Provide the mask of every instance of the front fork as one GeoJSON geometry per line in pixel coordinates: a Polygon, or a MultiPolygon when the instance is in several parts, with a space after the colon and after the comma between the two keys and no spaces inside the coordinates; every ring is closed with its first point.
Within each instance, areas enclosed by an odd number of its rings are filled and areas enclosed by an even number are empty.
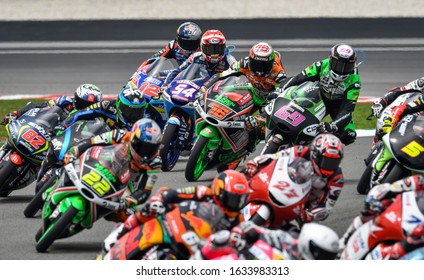
{"type": "Polygon", "coordinates": [[[192,131],[192,121],[190,118],[187,120],[182,116],[176,113],[175,113],[173,114],[172,114],[168,121],[168,123],[175,125],[178,127],[176,143],[176,147],[181,150],[185,147],[191,144],[192,134],[191,129],[192,131]]]}

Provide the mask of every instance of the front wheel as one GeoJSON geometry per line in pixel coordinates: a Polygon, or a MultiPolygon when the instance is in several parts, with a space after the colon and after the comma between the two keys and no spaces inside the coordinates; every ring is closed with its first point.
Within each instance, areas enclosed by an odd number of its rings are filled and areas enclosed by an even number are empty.
{"type": "Polygon", "coordinates": [[[49,226],[41,237],[40,237],[36,246],[36,250],[39,252],[44,252],[50,247],[53,242],[61,236],[61,235],[71,223],[73,219],[78,212],[71,204],[64,214],[55,222],[49,226]]]}
{"type": "Polygon", "coordinates": [[[176,143],[178,135],[178,131],[179,127],[177,125],[168,123],[165,128],[163,133],[162,144],[159,154],[162,160],[162,171],[171,171],[177,162],[181,152],[181,150],[176,147],[176,143]]]}
{"type": "Polygon", "coordinates": [[[16,178],[17,174],[16,165],[9,160],[2,160],[0,164],[0,197],[6,197],[13,191],[10,189],[9,183],[10,185],[10,180],[16,178]]]}
{"type": "Polygon", "coordinates": [[[42,186],[38,191],[36,194],[28,204],[24,210],[24,213],[25,217],[30,218],[34,217],[34,216],[38,211],[38,210],[42,209],[44,202],[43,198],[43,194],[47,189],[53,185],[54,180],[56,180],[56,176],[52,175],[42,186]]]}
{"type": "Polygon", "coordinates": [[[411,175],[411,172],[403,167],[399,164],[396,161],[395,163],[385,178],[382,179],[381,183],[392,183],[398,180],[408,176],[411,175]]]}
{"type": "Polygon", "coordinates": [[[371,179],[373,167],[372,162],[370,162],[367,166],[362,175],[358,183],[357,188],[357,192],[360,194],[367,194],[370,189],[371,183],[371,179]]]}
{"type": "Polygon", "coordinates": [[[196,181],[202,175],[204,171],[207,167],[211,160],[207,155],[207,150],[208,150],[207,146],[209,139],[201,135],[199,135],[197,140],[192,149],[188,160],[185,172],[185,178],[190,182],[196,181]]]}

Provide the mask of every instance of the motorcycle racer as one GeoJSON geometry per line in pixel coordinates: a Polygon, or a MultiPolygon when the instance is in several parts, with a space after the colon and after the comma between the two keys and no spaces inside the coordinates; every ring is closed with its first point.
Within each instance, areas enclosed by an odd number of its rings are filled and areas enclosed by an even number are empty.
{"type": "MultiPolygon", "coordinates": [[[[256,91],[252,94],[253,104],[259,108],[265,105],[268,100],[269,95],[287,76],[280,59],[280,54],[273,49],[268,43],[261,42],[256,44],[251,48],[248,56],[235,63],[231,68],[221,73],[218,73],[214,75],[206,82],[201,90],[204,92],[216,82],[219,80],[225,79],[232,76],[246,76],[248,80],[252,85],[256,91]]],[[[249,143],[248,147],[249,152],[253,152],[255,148],[255,140],[257,137],[262,140],[265,138],[265,119],[260,115],[250,116],[246,119],[249,131],[249,143]]],[[[252,110],[253,114],[256,110],[252,110]]]]}
{"type": "MultiPolygon", "coordinates": [[[[112,145],[123,143],[128,146],[128,152],[127,156],[131,159],[131,164],[130,168],[131,174],[131,180],[130,190],[131,194],[124,197],[123,202],[128,209],[145,202],[149,197],[154,185],[157,180],[157,176],[161,168],[161,159],[158,153],[159,146],[161,142],[162,133],[160,127],[152,120],[144,118],[135,123],[130,131],[123,129],[116,129],[81,141],[75,146],[71,147],[64,157],[64,163],[65,165],[77,159],[89,148],[93,146],[112,145]]],[[[126,217],[124,212],[118,212],[118,220],[123,221],[126,217]]]]}
{"type": "Polygon", "coordinates": [[[50,107],[56,105],[60,107],[65,110],[67,114],[73,113],[76,111],[81,110],[95,103],[102,101],[102,92],[96,85],[92,84],[81,84],[76,90],[74,94],[73,98],[66,96],[61,96],[55,99],[53,99],[39,103],[35,103],[31,102],[26,105],[22,108],[18,110],[12,112],[5,116],[3,120],[2,124],[5,125],[14,120],[28,111],[34,108],[41,108],[50,107]]]}
{"type": "Polygon", "coordinates": [[[247,201],[249,193],[248,183],[244,175],[237,171],[232,170],[228,170],[218,174],[214,179],[211,186],[201,186],[181,188],[176,190],[166,187],[162,187],[150,200],[142,210],[132,215],[119,227],[106,238],[104,242],[104,248],[107,252],[118,239],[135,227],[139,226],[158,215],[163,215],[168,207],[180,202],[191,200],[196,201],[201,201],[213,204],[217,206],[223,214],[221,218],[217,223],[217,230],[224,229],[230,229],[240,222],[240,211],[245,205],[247,201]]]}
{"type": "Polygon", "coordinates": [[[57,126],[57,130],[63,130],[70,126],[78,120],[91,120],[99,117],[104,119],[105,123],[112,129],[118,128],[131,130],[133,124],[144,116],[144,112],[149,105],[146,101],[143,94],[138,89],[126,88],[121,91],[116,100],[105,100],[91,105],[83,110],[81,110],[70,116],[63,121],[61,126],[57,126]]]}
{"type": "Polygon", "coordinates": [[[344,44],[336,44],[331,49],[329,58],[324,59],[316,62],[311,65],[294,77],[288,78],[281,83],[282,90],[292,86],[299,85],[306,81],[319,81],[322,95],[327,111],[330,115],[333,121],[321,123],[318,129],[319,133],[336,133],[344,145],[348,145],[354,142],[356,138],[356,133],[352,117],[360,92],[361,86],[361,80],[358,71],[357,56],[356,52],[351,46],[344,44]]]}
{"type": "Polygon", "coordinates": [[[383,120],[384,123],[382,129],[384,133],[390,132],[397,124],[402,117],[406,115],[420,112],[424,110],[424,77],[423,77],[410,82],[404,86],[391,89],[385,96],[378,100],[373,104],[371,108],[374,115],[379,115],[384,108],[385,107],[392,102],[399,96],[404,93],[417,91],[422,93],[422,95],[407,104],[402,104],[392,108],[391,115],[383,120]]]}
{"type": "Polygon", "coordinates": [[[235,227],[228,233],[224,230],[213,234],[208,238],[208,242],[196,253],[194,259],[201,259],[206,260],[227,254],[237,253],[240,259],[249,259],[249,255],[248,250],[260,239],[282,253],[285,258],[293,260],[332,260],[336,258],[338,251],[338,235],[330,227],[316,223],[310,223],[306,224],[301,228],[300,233],[268,229],[257,225],[249,221],[244,221],[235,227]]]}
{"type": "Polygon", "coordinates": [[[282,157],[289,157],[293,159],[297,157],[301,157],[312,162],[314,173],[312,177],[312,189],[301,215],[301,219],[302,223],[306,223],[314,221],[323,221],[329,216],[339,196],[344,185],[344,177],[340,164],[344,155],[342,142],[337,137],[331,134],[320,134],[308,145],[297,145],[287,149],[278,152],[274,154],[267,154],[258,156],[246,163],[243,171],[249,179],[270,163],[273,160],[282,157]]]}
{"type": "Polygon", "coordinates": [[[160,57],[164,57],[170,59],[174,58],[180,66],[189,56],[195,52],[200,51],[200,41],[202,34],[202,30],[196,23],[192,22],[185,22],[180,25],[176,31],[176,35],[175,39],[171,40],[164,48],[156,53],[150,58],[143,62],[139,67],[136,72],[138,72],[146,65],[150,64],[160,57]]]}
{"type": "Polygon", "coordinates": [[[414,175],[394,182],[381,184],[376,186],[370,190],[365,199],[364,206],[359,215],[354,218],[346,231],[343,235],[339,242],[341,248],[343,249],[346,245],[351,235],[360,227],[365,223],[376,217],[386,209],[393,202],[395,197],[402,192],[411,191],[424,191],[424,177],[421,175],[414,175]]]}
{"type": "Polygon", "coordinates": [[[226,39],[222,32],[218,30],[207,30],[201,38],[201,44],[200,42],[201,51],[196,52],[190,55],[188,59],[177,68],[167,75],[164,83],[164,87],[170,83],[178,74],[184,70],[193,63],[199,63],[205,65],[210,75],[212,75],[216,73],[220,73],[230,68],[230,66],[234,64],[236,60],[232,55],[228,53],[226,46],[226,39]]]}

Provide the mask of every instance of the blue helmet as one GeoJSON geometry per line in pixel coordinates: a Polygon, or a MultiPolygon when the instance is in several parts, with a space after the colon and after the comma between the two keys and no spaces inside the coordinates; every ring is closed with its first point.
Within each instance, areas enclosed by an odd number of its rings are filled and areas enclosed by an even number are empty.
{"type": "Polygon", "coordinates": [[[148,118],[144,118],[137,121],[133,126],[131,130],[130,139],[130,149],[132,157],[137,163],[144,164],[150,160],[157,154],[162,138],[162,132],[158,124],[154,121],[148,118]]]}
{"type": "Polygon", "coordinates": [[[200,27],[196,24],[192,22],[185,22],[179,26],[176,32],[176,40],[179,46],[188,58],[191,54],[192,53],[199,50],[200,48],[200,42],[202,34],[200,27]]]}
{"type": "Polygon", "coordinates": [[[127,128],[131,128],[135,122],[144,117],[145,109],[147,108],[148,104],[145,99],[143,94],[138,89],[126,88],[118,95],[116,106],[117,108],[117,119],[120,126],[126,126],[127,128]]]}

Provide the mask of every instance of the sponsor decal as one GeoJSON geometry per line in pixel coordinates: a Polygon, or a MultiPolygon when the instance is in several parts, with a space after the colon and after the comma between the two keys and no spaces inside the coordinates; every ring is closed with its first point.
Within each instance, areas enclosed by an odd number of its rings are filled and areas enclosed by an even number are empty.
{"type": "Polygon", "coordinates": [[[16,165],[21,165],[22,163],[22,159],[17,153],[13,153],[12,155],[11,153],[10,160],[10,161],[16,165]]]}
{"type": "Polygon", "coordinates": [[[130,178],[130,172],[128,168],[124,173],[119,176],[119,181],[123,184],[127,183],[130,178]]]}
{"type": "Polygon", "coordinates": [[[97,160],[98,160],[101,152],[103,149],[103,147],[96,146],[91,150],[90,157],[97,160]]]}

